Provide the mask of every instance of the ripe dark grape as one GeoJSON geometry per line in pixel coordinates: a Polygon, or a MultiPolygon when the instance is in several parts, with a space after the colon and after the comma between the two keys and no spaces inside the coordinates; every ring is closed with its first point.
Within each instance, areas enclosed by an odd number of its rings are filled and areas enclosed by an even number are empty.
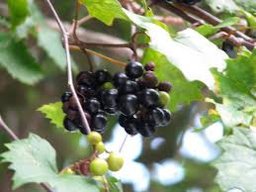
{"type": "Polygon", "coordinates": [[[104,91],[102,95],[102,102],[106,108],[115,108],[117,105],[118,94],[118,90],[116,89],[109,89],[111,90],[104,91]]]}
{"type": "Polygon", "coordinates": [[[142,136],[146,137],[150,137],[154,134],[155,130],[154,126],[147,122],[141,122],[137,130],[142,136]]]}
{"type": "Polygon", "coordinates": [[[171,114],[169,110],[168,109],[164,109],[162,110],[164,114],[164,118],[162,124],[162,126],[166,126],[170,123],[171,119],[171,114]]]}
{"type": "Polygon", "coordinates": [[[152,89],[146,89],[142,91],[139,95],[140,102],[146,107],[148,107],[157,106],[159,101],[159,94],[156,90],[152,89]]]}
{"type": "Polygon", "coordinates": [[[134,135],[136,135],[138,133],[139,123],[137,119],[133,118],[129,118],[126,120],[126,124],[124,126],[124,130],[125,130],[127,134],[134,135]]]}
{"type": "Polygon", "coordinates": [[[164,91],[168,93],[171,91],[172,87],[172,85],[168,82],[164,81],[164,82],[159,83],[158,87],[159,91],[164,91]]]}
{"type": "Polygon", "coordinates": [[[143,65],[141,63],[137,62],[131,62],[128,64],[127,65],[125,69],[127,76],[133,79],[142,76],[143,72],[143,65]]]}
{"type": "Polygon", "coordinates": [[[72,110],[74,109],[69,108],[66,113],[67,114],[67,118],[71,120],[72,120],[76,119],[79,115],[78,111],[76,110],[72,110]]]}
{"type": "Polygon", "coordinates": [[[132,94],[129,94],[121,96],[119,103],[119,108],[120,112],[126,116],[130,116],[136,113],[138,109],[139,105],[138,101],[137,96],[136,96],[132,94]]]}
{"type": "Polygon", "coordinates": [[[127,75],[124,73],[118,73],[114,75],[113,80],[115,86],[118,87],[124,85],[124,84],[128,79],[127,75]]]}
{"type": "Polygon", "coordinates": [[[233,45],[226,41],[224,41],[222,45],[222,50],[225,51],[227,55],[231,58],[236,58],[237,54],[233,45]]]}
{"type": "Polygon", "coordinates": [[[71,120],[66,117],[65,118],[63,123],[65,128],[65,129],[69,131],[73,131],[77,130],[77,126],[71,121],[73,120],[71,120]]]}
{"type": "Polygon", "coordinates": [[[121,94],[135,93],[136,92],[139,90],[139,87],[137,82],[131,80],[127,80],[122,86],[120,86],[119,90],[121,94]]]}
{"type": "Polygon", "coordinates": [[[144,69],[147,71],[154,71],[155,69],[155,64],[152,62],[150,62],[148,63],[144,66],[144,69]]]}
{"type": "Polygon", "coordinates": [[[82,95],[86,97],[90,97],[94,95],[95,93],[95,89],[92,87],[87,86],[87,85],[82,84],[77,87],[77,92],[82,95]]]}
{"type": "Polygon", "coordinates": [[[194,5],[194,4],[199,2],[202,0],[177,0],[178,3],[182,3],[190,5],[194,5]]]}
{"type": "Polygon", "coordinates": [[[144,85],[149,88],[154,88],[156,87],[158,83],[158,79],[157,78],[152,71],[147,71],[143,76],[144,85]]]}
{"type": "Polygon", "coordinates": [[[155,108],[151,110],[150,110],[147,115],[148,117],[147,116],[148,120],[148,124],[149,123],[156,126],[157,127],[161,126],[162,123],[164,119],[165,115],[162,109],[160,108],[155,108]]]}
{"type": "Polygon", "coordinates": [[[69,100],[72,95],[72,93],[70,92],[66,92],[61,96],[61,100],[63,103],[69,101],[69,100]]]}
{"type": "Polygon", "coordinates": [[[121,114],[118,119],[119,124],[123,127],[125,127],[125,126],[127,122],[127,117],[125,115],[121,114]]]}
{"type": "Polygon", "coordinates": [[[100,102],[95,98],[94,98],[87,100],[84,104],[84,108],[91,113],[93,113],[93,114],[98,112],[100,110],[101,106],[100,102]]]}
{"type": "Polygon", "coordinates": [[[104,132],[105,129],[107,124],[107,117],[104,115],[100,113],[98,114],[97,114],[92,118],[92,122],[91,126],[92,125],[91,127],[93,131],[96,131],[100,133],[104,132]]]}
{"type": "Polygon", "coordinates": [[[95,78],[98,84],[101,85],[106,82],[112,81],[111,80],[112,78],[110,74],[107,70],[99,70],[95,72],[95,78]]]}
{"type": "Polygon", "coordinates": [[[107,114],[112,115],[116,115],[118,110],[116,109],[118,108],[111,108],[105,107],[104,110],[107,114]]]}
{"type": "Polygon", "coordinates": [[[77,77],[76,80],[78,85],[79,83],[81,86],[81,84],[85,85],[90,86],[94,85],[96,81],[95,80],[94,74],[92,72],[84,71],[82,72],[80,72],[77,77]]]}

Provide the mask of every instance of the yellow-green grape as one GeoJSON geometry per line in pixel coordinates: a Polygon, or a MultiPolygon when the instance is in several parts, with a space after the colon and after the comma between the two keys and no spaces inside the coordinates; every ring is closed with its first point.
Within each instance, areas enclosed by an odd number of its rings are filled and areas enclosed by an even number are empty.
{"type": "Polygon", "coordinates": [[[162,104],[160,105],[167,106],[170,100],[170,97],[168,93],[164,91],[159,91],[160,103],[162,104]]]}
{"type": "Polygon", "coordinates": [[[102,86],[104,89],[109,90],[113,88],[113,84],[109,82],[107,82],[102,85],[102,86]]]}
{"type": "Polygon", "coordinates": [[[97,158],[93,160],[90,164],[89,169],[92,175],[97,176],[101,176],[105,174],[108,170],[108,163],[103,159],[97,158]]]}
{"type": "Polygon", "coordinates": [[[100,154],[104,152],[105,152],[105,146],[103,142],[98,142],[100,143],[97,143],[95,147],[96,151],[100,154]]]}
{"type": "Polygon", "coordinates": [[[91,131],[93,132],[90,132],[87,136],[87,138],[90,144],[95,145],[102,141],[102,136],[97,132],[91,131]]]}
{"type": "Polygon", "coordinates": [[[66,168],[60,173],[63,174],[73,175],[76,173],[70,168],[66,168]]]}
{"type": "Polygon", "coordinates": [[[116,153],[112,152],[112,154],[111,152],[107,160],[109,168],[109,170],[114,171],[118,171],[123,167],[124,161],[123,157],[118,153],[116,153]]]}

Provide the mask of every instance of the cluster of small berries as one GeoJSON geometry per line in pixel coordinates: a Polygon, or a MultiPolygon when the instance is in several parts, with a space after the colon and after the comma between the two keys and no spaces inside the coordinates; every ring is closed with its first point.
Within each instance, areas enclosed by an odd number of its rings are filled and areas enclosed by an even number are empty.
{"type": "MultiPolygon", "coordinates": [[[[171,90],[171,84],[168,82],[160,82],[154,73],[155,66],[152,62],[144,66],[138,62],[129,62],[125,68],[125,72],[117,73],[112,76],[107,70],[98,70],[95,72],[84,71],[79,73],[76,79],[76,90],[83,108],[86,117],[89,123],[91,130],[101,133],[104,133],[107,123],[107,115],[115,115],[119,116],[119,123],[129,135],[135,135],[138,133],[145,137],[149,137],[155,132],[156,128],[168,125],[171,119],[171,114],[169,110],[165,108],[170,100],[169,93],[171,90]]],[[[82,126],[82,122],[79,114],[75,100],[71,92],[66,92],[62,95],[61,99],[63,103],[63,111],[67,114],[63,124],[67,130],[72,131],[79,129],[84,134],[88,134],[86,129],[82,126]]]]}

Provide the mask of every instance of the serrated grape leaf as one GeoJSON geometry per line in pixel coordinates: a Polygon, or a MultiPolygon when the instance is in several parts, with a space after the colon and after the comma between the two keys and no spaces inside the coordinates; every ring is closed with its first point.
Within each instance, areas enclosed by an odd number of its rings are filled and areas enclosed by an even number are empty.
{"type": "Polygon", "coordinates": [[[59,128],[64,128],[63,126],[63,122],[65,115],[62,109],[62,103],[60,102],[54,102],[56,103],[52,103],[45,105],[44,105],[37,110],[41,112],[46,116],[46,118],[50,119],[51,123],[55,125],[59,128]]]}
{"type": "Polygon", "coordinates": [[[101,21],[107,25],[112,25],[114,19],[117,18],[123,19],[127,20],[127,17],[122,10],[122,7],[118,0],[80,0],[86,7],[87,8],[89,13],[91,16],[96,18],[101,21]]]}
{"type": "Polygon", "coordinates": [[[41,69],[39,65],[31,55],[22,41],[17,41],[9,34],[4,33],[0,33],[0,65],[4,67],[12,76],[12,77],[17,79],[23,83],[31,85],[34,84],[40,80],[43,76],[42,70],[41,69]]]}
{"type": "Polygon", "coordinates": [[[164,55],[172,64],[179,68],[187,79],[191,81],[199,80],[206,84],[209,88],[213,89],[214,85],[214,79],[211,74],[209,70],[210,68],[215,67],[220,70],[224,69],[226,65],[225,61],[228,57],[225,53],[203,36],[197,32],[191,29],[187,29],[178,33],[176,37],[172,38],[168,32],[164,29],[154,23],[151,18],[140,16],[123,9],[129,18],[137,25],[142,28],[146,29],[146,32],[151,39],[150,44],[151,48],[158,51],[164,55]]]}
{"type": "Polygon", "coordinates": [[[8,5],[8,9],[10,14],[12,26],[15,27],[22,23],[25,20],[29,13],[28,8],[28,1],[26,0],[9,0],[7,1],[8,5]]]}
{"type": "Polygon", "coordinates": [[[256,60],[256,49],[252,53],[248,52],[244,52],[235,59],[227,59],[227,67],[224,72],[219,72],[216,70],[212,70],[216,81],[216,87],[219,95],[223,97],[223,106],[217,104],[217,109],[224,120],[225,124],[232,127],[233,126],[241,124],[249,126],[252,119],[256,114],[256,96],[255,92],[256,84],[256,68],[255,64],[256,60]]]}
{"type": "Polygon", "coordinates": [[[201,94],[202,84],[200,83],[195,81],[193,82],[189,82],[183,75],[180,71],[180,70],[170,63],[164,55],[152,49],[147,49],[144,54],[142,61],[144,63],[150,62],[151,61],[155,62],[156,65],[155,72],[156,75],[160,81],[169,81],[173,86],[172,92],[170,94],[171,99],[170,102],[170,106],[169,106],[172,111],[177,110],[180,105],[189,104],[193,101],[199,100],[202,99],[202,92],[201,94]]]}
{"type": "Polygon", "coordinates": [[[218,169],[218,173],[216,179],[217,182],[223,191],[228,191],[232,189],[240,189],[247,192],[254,192],[256,188],[256,184],[253,178],[256,178],[256,163],[255,159],[256,153],[256,134],[255,130],[251,130],[243,128],[235,127],[237,128],[233,128],[233,135],[224,138],[219,141],[218,144],[223,151],[222,155],[212,164],[218,169]]]}
{"type": "Polygon", "coordinates": [[[234,13],[234,12],[239,10],[239,7],[237,5],[234,0],[224,0],[226,1],[220,0],[205,0],[205,3],[210,7],[213,12],[217,13],[226,12],[230,13],[234,13]]]}
{"type": "Polygon", "coordinates": [[[28,138],[20,140],[14,141],[6,145],[9,150],[0,155],[3,159],[2,162],[6,162],[10,164],[9,168],[14,170],[13,184],[13,188],[16,189],[21,186],[28,183],[41,183],[43,182],[49,184],[52,189],[57,192],[95,192],[99,192],[99,190],[96,186],[91,180],[86,177],[82,176],[68,175],[62,175],[58,174],[56,162],[56,153],[53,147],[45,140],[34,134],[30,134],[28,138]]]}
{"type": "Polygon", "coordinates": [[[56,177],[57,170],[56,159],[56,152],[49,143],[45,140],[34,134],[30,134],[28,138],[20,140],[7,144],[8,151],[2,154],[1,157],[4,159],[1,161],[11,163],[9,168],[15,171],[13,179],[13,185],[14,189],[15,189],[26,183],[35,182],[37,183],[46,182],[56,177]]]}

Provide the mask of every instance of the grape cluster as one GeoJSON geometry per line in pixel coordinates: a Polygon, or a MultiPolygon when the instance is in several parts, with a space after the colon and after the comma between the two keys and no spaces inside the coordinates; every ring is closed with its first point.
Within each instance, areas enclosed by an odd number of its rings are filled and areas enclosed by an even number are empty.
{"type": "Polygon", "coordinates": [[[202,0],[165,0],[168,2],[174,2],[181,3],[189,5],[193,5],[201,1],[202,0]]]}
{"type": "MultiPolygon", "coordinates": [[[[112,76],[107,70],[98,70],[95,72],[84,71],[79,73],[76,79],[76,90],[83,108],[86,117],[92,130],[103,134],[107,124],[107,115],[117,115],[119,123],[129,135],[135,135],[138,133],[145,137],[151,136],[156,130],[156,128],[168,125],[171,119],[171,114],[169,110],[164,108],[169,103],[169,93],[171,89],[171,84],[168,82],[160,82],[154,73],[155,66],[153,63],[149,63],[143,67],[143,65],[138,62],[129,62],[125,68],[125,72],[116,73],[112,76]]],[[[63,103],[63,110],[66,114],[66,118],[64,120],[64,125],[67,130],[72,131],[79,129],[84,134],[88,134],[82,123],[75,100],[71,92],[66,92],[62,95],[61,99],[63,103]]]]}

